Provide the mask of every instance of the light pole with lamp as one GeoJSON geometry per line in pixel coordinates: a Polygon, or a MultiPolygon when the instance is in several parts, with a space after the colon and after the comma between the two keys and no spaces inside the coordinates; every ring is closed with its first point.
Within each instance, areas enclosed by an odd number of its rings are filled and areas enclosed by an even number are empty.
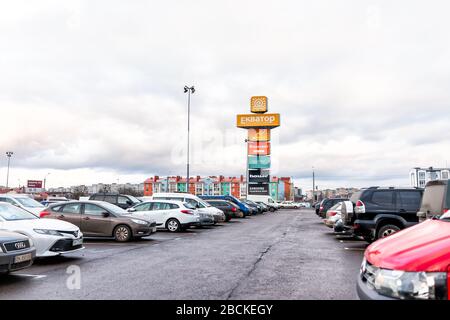
{"type": "Polygon", "coordinates": [[[10,162],[11,157],[14,153],[11,151],[7,151],[6,153],[7,159],[8,157],[7,172],[6,189],[10,188],[9,187],[9,178],[10,162]]]}
{"type": "Polygon", "coordinates": [[[248,200],[249,190],[249,164],[248,147],[248,143],[250,140],[248,139],[243,140],[245,141],[247,149],[246,160],[246,197],[248,200]]]}
{"type": "Polygon", "coordinates": [[[191,94],[195,93],[195,89],[194,86],[189,87],[185,85],[184,89],[184,93],[188,93],[188,130],[187,149],[187,193],[190,193],[190,100],[191,94]]]}
{"type": "Polygon", "coordinates": [[[52,173],[47,173],[44,178],[43,188],[45,192],[46,189],[46,185],[47,177],[52,173]]]}

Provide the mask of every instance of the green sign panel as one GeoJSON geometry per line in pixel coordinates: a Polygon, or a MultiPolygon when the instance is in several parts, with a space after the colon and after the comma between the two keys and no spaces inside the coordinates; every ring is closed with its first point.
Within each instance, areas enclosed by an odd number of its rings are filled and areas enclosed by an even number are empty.
{"type": "Polygon", "coordinates": [[[248,168],[251,169],[269,169],[271,165],[271,163],[270,156],[249,156],[248,159],[248,168]]]}

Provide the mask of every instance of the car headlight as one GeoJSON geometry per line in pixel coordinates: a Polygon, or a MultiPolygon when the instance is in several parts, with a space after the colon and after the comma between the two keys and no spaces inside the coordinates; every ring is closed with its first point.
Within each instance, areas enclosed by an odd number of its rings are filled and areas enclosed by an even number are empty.
{"type": "MultiPolygon", "coordinates": [[[[408,272],[382,269],[378,269],[375,275],[374,284],[374,288],[379,294],[395,298],[402,299],[439,300],[447,299],[447,273],[408,272]]],[[[364,261],[362,267],[364,269],[364,261]]]]}
{"type": "Polygon", "coordinates": [[[39,229],[34,229],[35,232],[39,234],[47,235],[58,236],[63,236],[62,234],[55,230],[39,229]]]}
{"type": "Polygon", "coordinates": [[[28,238],[29,243],[30,247],[34,247],[34,243],[32,239],[30,238],[28,238]]]}
{"type": "Polygon", "coordinates": [[[2,247],[0,244],[0,253],[6,253],[2,247]]]}
{"type": "Polygon", "coordinates": [[[142,225],[146,225],[149,223],[143,220],[131,219],[134,223],[142,225]]]}

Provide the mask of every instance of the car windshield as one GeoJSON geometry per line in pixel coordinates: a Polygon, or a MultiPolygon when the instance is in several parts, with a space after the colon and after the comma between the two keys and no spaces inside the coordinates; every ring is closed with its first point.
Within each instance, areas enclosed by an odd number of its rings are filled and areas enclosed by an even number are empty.
{"type": "Polygon", "coordinates": [[[199,200],[199,204],[200,203],[206,207],[212,207],[210,204],[202,200],[199,200]]]}
{"type": "Polygon", "coordinates": [[[141,201],[135,197],[133,196],[128,196],[128,197],[134,204],[141,203],[141,201]]]}
{"type": "Polygon", "coordinates": [[[123,209],[117,206],[107,202],[102,202],[102,206],[109,211],[114,214],[119,216],[126,215],[130,214],[130,213],[123,209]]]}
{"type": "Polygon", "coordinates": [[[0,217],[6,221],[10,221],[25,220],[39,219],[39,218],[32,214],[22,209],[6,204],[0,204],[0,217]]]}
{"type": "Polygon", "coordinates": [[[184,207],[192,210],[196,210],[197,208],[191,204],[187,203],[183,203],[184,207]]]}
{"type": "Polygon", "coordinates": [[[25,207],[30,208],[44,208],[44,206],[40,203],[36,201],[33,199],[26,197],[18,197],[14,199],[19,202],[19,203],[25,207]]]}

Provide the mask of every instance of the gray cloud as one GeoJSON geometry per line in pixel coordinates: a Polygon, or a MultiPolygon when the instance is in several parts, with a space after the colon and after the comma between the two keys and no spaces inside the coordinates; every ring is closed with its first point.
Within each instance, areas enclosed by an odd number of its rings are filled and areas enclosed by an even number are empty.
{"type": "MultiPolygon", "coordinates": [[[[408,168],[418,165],[441,165],[449,159],[448,116],[450,73],[447,13],[450,5],[444,1],[431,1],[425,7],[422,1],[348,1],[345,6],[337,1],[233,1],[221,2],[201,0],[191,3],[175,0],[164,1],[65,1],[47,0],[31,5],[24,1],[4,4],[0,13],[0,102],[1,150],[15,149],[16,174],[24,179],[34,170],[58,170],[64,184],[82,181],[94,181],[99,172],[128,175],[134,178],[154,174],[184,174],[185,164],[171,158],[174,149],[186,135],[186,98],[182,91],[184,84],[196,84],[197,91],[192,98],[193,137],[212,134],[224,135],[234,129],[235,114],[249,112],[249,96],[262,94],[270,97],[270,111],[282,113],[282,127],[277,130],[279,145],[274,147],[274,156],[280,164],[278,175],[291,175],[307,185],[312,165],[322,171],[324,180],[329,185],[379,184],[383,182],[407,184],[408,168]]],[[[243,162],[225,154],[243,152],[242,138],[245,134],[237,129],[231,143],[215,149],[212,141],[204,144],[212,160],[204,159],[194,165],[195,174],[241,174],[243,162]],[[213,160],[228,156],[229,162],[213,160]]]]}

